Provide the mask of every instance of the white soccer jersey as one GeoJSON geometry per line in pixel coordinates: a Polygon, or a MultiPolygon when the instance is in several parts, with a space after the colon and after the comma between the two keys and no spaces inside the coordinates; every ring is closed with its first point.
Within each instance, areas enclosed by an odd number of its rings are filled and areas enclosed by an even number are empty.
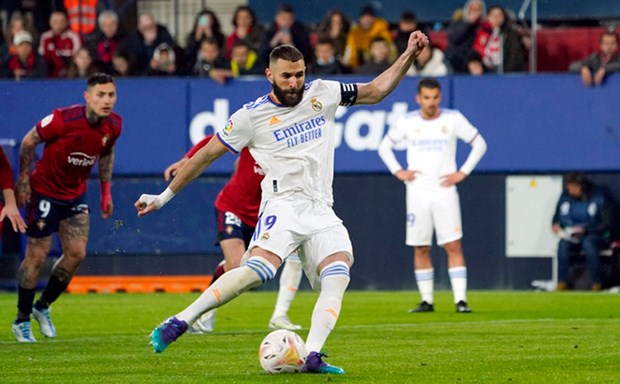
{"type": "Polygon", "coordinates": [[[243,147],[248,146],[253,157],[266,173],[262,183],[263,201],[288,197],[294,194],[304,195],[308,198],[331,206],[333,202],[332,184],[334,164],[334,115],[339,104],[349,105],[355,101],[354,85],[318,79],[305,85],[304,95],[300,103],[293,107],[285,107],[276,103],[267,95],[245,105],[232,115],[227,125],[218,135],[221,142],[234,152],[239,152],[243,147]]]}
{"type": "Polygon", "coordinates": [[[478,131],[458,110],[441,109],[439,116],[433,119],[427,119],[423,117],[420,110],[409,113],[392,126],[384,139],[389,141],[390,151],[380,151],[381,157],[392,174],[403,168],[390,149],[395,145],[404,140],[407,144],[407,159],[408,165],[407,169],[417,171],[416,180],[430,186],[438,186],[440,177],[457,171],[456,158],[457,138],[469,143],[478,135],[478,131]]]}

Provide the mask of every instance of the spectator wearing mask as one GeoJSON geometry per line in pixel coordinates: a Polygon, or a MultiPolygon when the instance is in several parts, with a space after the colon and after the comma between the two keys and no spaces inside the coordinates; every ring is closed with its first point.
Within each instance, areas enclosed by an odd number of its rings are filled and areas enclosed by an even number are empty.
{"type": "Polygon", "coordinates": [[[175,53],[172,47],[166,43],[162,43],[157,46],[155,50],[146,73],[149,76],[173,76],[177,74],[176,57],[175,53]]]}

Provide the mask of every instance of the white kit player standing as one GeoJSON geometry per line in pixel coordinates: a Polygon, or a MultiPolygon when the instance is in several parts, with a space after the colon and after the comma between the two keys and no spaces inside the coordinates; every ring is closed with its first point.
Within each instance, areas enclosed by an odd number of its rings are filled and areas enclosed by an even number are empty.
{"type": "Polygon", "coordinates": [[[274,48],[271,53],[266,75],[272,86],[271,92],[235,112],[224,129],[186,163],[166,190],[159,195],[142,195],[135,204],[140,216],[159,209],[194,178],[200,175],[211,163],[229,150],[235,154],[247,146],[254,158],[266,174],[261,186],[263,192],[259,219],[243,265],[224,274],[187,308],[166,320],[151,333],[151,343],[156,352],[163,352],[167,346],[181,336],[194,321],[205,312],[222,305],[249,289],[272,279],[285,258],[297,248],[307,276],[313,288],[321,290],[314,308],[306,346],[309,353],[302,372],[342,374],[344,370],[326,363],[320,351],[335,325],[340,312],[343,296],[350,280],[349,269],[353,262],[353,251],[347,230],[332,209],[332,187],[334,164],[334,122],[337,105],[374,104],[384,99],[398,84],[415,58],[428,43],[428,38],[418,30],[411,34],[407,48],[391,67],[367,84],[346,84],[334,81],[316,80],[305,85],[305,65],[302,54],[294,47],[285,45],[274,48]]]}
{"type": "Polygon", "coordinates": [[[415,276],[422,300],[419,306],[409,312],[434,312],[434,273],[430,252],[434,229],[438,245],[444,248],[448,257],[448,270],[457,312],[462,313],[471,312],[466,299],[467,279],[467,271],[461,245],[462,232],[460,203],[456,185],[471,173],[487,150],[486,142],[476,128],[458,111],[439,107],[441,100],[441,89],[438,80],[425,78],[418,83],[416,101],[421,108],[409,113],[393,125],[381,142],[378,151],[381,158],[393,175],[406,184],[406,205],[407,221],[406,244],[414,247],[415,276]],[[471,145],[471,150],[464,164],[457,171],[456,158],[457,138],[471,145]],[[394,155],[393,147],[401,142],[407,142],[407,167],[405,170],[394,155]]]}

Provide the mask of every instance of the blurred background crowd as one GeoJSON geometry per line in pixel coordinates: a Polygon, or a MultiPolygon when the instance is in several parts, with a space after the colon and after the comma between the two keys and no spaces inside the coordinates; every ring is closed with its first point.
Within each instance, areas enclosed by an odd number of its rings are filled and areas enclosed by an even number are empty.
{"type": "MultiPolygon", "coordinates": [[[[149,7],[149,1],[77,0],[0,0],[0,19],[3,32],[0,36],[0,77],[18,79],[34,77],[69,78],[84,77],[96,71],[104,71],[119,76],[185,76],[208,77],[221,83],[233,77],[263,74],[270,49],[281,44],[293,44],[305,55],[309,75],[376,74],[386,69],[405,48],[410,32],[419,28],[430,36],[431,44],[416,60],[409,70],[408,75],[439,76],[454,74],[482,75],[533,71],[528,58],[532,53],[531,24],[516,15],[517,10],[487,3],[483,0],[468,0],[453,11],[451,20],[418,20],[414,2],[410,9],[398,10],[399,18],[392,21],[382,17],[382,1],[356,5],[350,9],[330,9],[321,21],[309,22],[298,17],[295,8],[308,5],[280,3],[272,12],[272,20],[260,20],[249,2],[241,1],[223,2],[189,1],[169,0],[175,14],[175,24],[172,30],[155,7],[149,7]],[[198,10],[184,27],[177,14],[189,3],[198,10]]],[[[581,47],[582,57],[553,58],[555,70],[580,72],[585,85],[600,84],[606,73],[620,70],[616,25],[613,19],[601,20],[575,18],[562,21],[561,27],[596,28],[597,47],[581,47]]],[[[558,44],[551,38],[546,44],[551,47],[558,44]]]]}

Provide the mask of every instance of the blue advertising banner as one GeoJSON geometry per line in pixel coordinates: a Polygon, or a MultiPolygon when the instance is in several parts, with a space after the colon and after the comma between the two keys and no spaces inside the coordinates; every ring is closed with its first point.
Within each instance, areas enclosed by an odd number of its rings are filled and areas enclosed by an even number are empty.
{"type": "MultiPolygon", "coordinates": [[[[620,110],[614,105],[620,97],[620,78],[610,75],[603,86],[592,88],[582,87],[578,75],[565,74],[561,75],[529,75],[473,77],[459,76],[440,78],[443,94],[442,106],[461,110],[487,140],[490,148],[475,171],[509,172],[558,171],[577,169],[592,171],[617,170],[620,163],[620,110]]],[[[251,80],[232,81],[222,86],[208,79],[117,79],[118,99],[116,110],[123,118],[123,132],[116,149],[115,175],[160,175],[169,164],[177,160],[195,143],[224,126],[230,114],[245,104],[270,92],[270,84],[261,77],[251,80]]],[[[406,77],[391,95],[377,105],[367,106],[339,107],[333,132],[336,140],[335,171],[339,173],[387,173],[386,168],[375,151],[392,123],[409,111],[417,108],[415,101],[417,78],[406,77]]],[[[0,81],[0,137],[19,140],[43,117],[53,109],[83,102],[84,81],[47,81],[0,81]]],[[[234,155],[226,154],[210,168],[211,174],[229,174],[233,168],[234,155]]],[[[460,145],[457,158],[460,164],[468,154],[468,146],[460,145]]],[[[369,82],[370,78],[340,77],[343,82],[369,82]]],[[[404,165],[404,151],[397,152],[404,165]]]]}

